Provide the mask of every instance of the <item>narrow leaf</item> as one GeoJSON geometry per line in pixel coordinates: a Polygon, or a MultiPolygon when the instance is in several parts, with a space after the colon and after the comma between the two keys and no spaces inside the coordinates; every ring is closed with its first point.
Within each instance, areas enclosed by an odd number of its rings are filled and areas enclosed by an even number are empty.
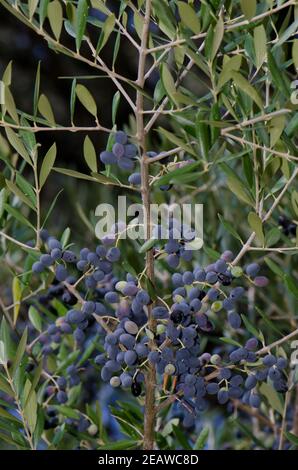
{"type": "Polygon", "coordinates": [[[51,126],[55,126],[55,119],[51,105],[47,97],[43,94],[42,94],[39,99],[38,104],[38,109],[41,115],[48,121],[51,126]]]}
{"type": "Polygon", "coordinates": [[[188,28],[195,34],[199,33],[201,28],[200,27],[200,22],[193,8],[188,4],[184,2],[180,1],[177,4],[182,23],[188,28]]]}
{"type": "Polygon", "coordinates": [[[26,327],[20,340],[15,356],[13,363],[12,370],[12,376],[14,376],[20,364],[23,357],[24,353],[26,349],[27,339],[27,327],[26,327]]]}
{"type": "Polygon", "coordinates": [[[55,142],[48,151],[43,160],[40,172],[40,178],[39,176],[40,184],[41,189],[47,179],[54,165],[57,153],[57,149],[56,144],[55,142]]]}
{"type": "Polygon", "coordinates": [[[262,222],[259,216],[254,212],[250,212],[248,216],[248,222],[250,226],[255,233],[257,238],[263,246],[265,241],[264,236],[262,222]]]}
{"type": "Polygon", "coordinates": [[[7,137],[10,143],[17,152],[18,154],[22,156],[27,163],[32,166],[32,162],[28,153],[24,145],[21,141],[18,136],[12,129],[8,128],[5,129],[7,137]]]}
{"type": "Polygon", "coordinates": [[[87,20],[88,9],[88,5],[87,0],[79,0],[78,2],[76,18],[76,47],[78,52],[80,49],[83,38],[85,31],[87,20]]]}
{"type": "Polygon", "coordinates": [[[76,93],[78,98],[84,107],[95,117],[97,116],[97,107],[95,101],[93,97],[89,91],[84,85],[78,84],[76,87],[76,93]]]}
{"type": "Polygon", "coordinates": [[[18,277],[14,277],[13,280],[12,287],[13,299],[14,307],[14,311],[13,320],[15,326],[18,318],[21,303],[22,291],[22,287],[20,281],[18,277]]]}
{"type": "Polygon", "coordinates": [[[50,3],[49,4],[47,10],[47,16],[48,16],[51,28],[57,41],[59,41],[63,23],[63,11],[61,3],[57,0],[55,0],[50,3]]]}
{"type": "Polygon", "coordinates": [[[89,136],[86,136],[85,140],[84,141],[84,147],[83,149],[84,153],[84,157],[87,164],[91,171],[97,173],[97,158],[95,149],[93,144],[89,136]]]}
{"type": "Polygon", "coordinates": [[[256,11],[256,0],[240,0],[240,3],[242,11],[247,20],[251,20],[255,15],[256,11]]]}

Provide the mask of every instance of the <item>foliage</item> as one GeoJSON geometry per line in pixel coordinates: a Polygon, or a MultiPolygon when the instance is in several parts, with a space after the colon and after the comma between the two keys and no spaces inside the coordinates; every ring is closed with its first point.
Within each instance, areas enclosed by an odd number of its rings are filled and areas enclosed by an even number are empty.
{"type": "MultiPolygon", "coordinates": [[[[260,358],[271,350],[277,357],[290,359],[292,343],[296,336],[297,276],[295,265],[298,244],[297,125],[296,71],[298,67],[297,1],[182,1],[148,0],[109,2],[98,0],[81,0],[70,2],[40,0],[18,1],[0,0],[1,7],[44,39],[51,51],[81,62],[86,66],[86,75],[73,77],[69,89],[69,125],[57,123],[55,108],[42,90],[43,66],[38,63],[35,82],[32,86],[32,110],[26,112],[19,109],[14,98],[13,64],[9,62],[2,76],[0,156],[1,162],[0,187],[1,259],[1,309],[3,313],[0,336],[0,439],[6,447],[65,449],[80,447],[100,449],[157,448],[280,448],[297,447],[297,392],[295,363],[286,368],[287,391],[276,390],[270,377],[257,386],[262,399],[260,409],[235,397],[225,406],[220,406],[208,395],[209,411],[199,417],[186,434],[179,428],[177,402],[183,401],[169,384],[150,361],[144,368],[145,384],[142,394],[134,400],[130,393],[117,392],[107,420],[103,397],[109,393],[98,378],[100,368],[94,365],[94,357],[103,350],[101,328],[82,343],[67,334],[45,354],[40,342],[44,331],[64,318],[70,305],[54,294],[56,265],[36,276],[38,259],[48,251],[52,255],[44,229],[57,238],[65,255],[74,239],[95,250],[95,205],[125,192],[131,203],[169,202],[204,203],[204,245],[202,251],[194,247],[192,260],[170,258],[163,243],[157,243],[147,226],[145,242],[118,239],[122,262],[117,263],[114,275],[122,281],[128,272],[151,297],[144,326],[151,353],[158,345],[158,320],[153,312],[160,301],[173,307],[171,274],[189,272],[215,261],[228,249],[235,253],[228,266],[234,281],[246,287],[248,293],[240,304],[242,324],[233,329],[215,307],[207,312],[216,328],[200,333],[200,354],[227,355],[243,346],[252,335],[261,343],[255,366],[263,365],[260,358]],[[88,193],[101,195],[89,213],[76,201],[73,217],[78,233],[56,225],[58,192],[49,205],[44,195],[52,179],[59,176],[65,187],[72,183],[71,190],[76,195],[83,186],[88,193]],[[48,150],[39,144],[39,135],[43,133],[73,132],[82,133],[82,155],[86,171],[61,166],[59,157],[68,150],[58,148],[54,140],[48,150]],[[124,161],[115,146],[118,116],[125,101],[130,109],[125,130],[137,153],[133,165],[124,161]],[[95,94],[91,93],[88,78],[102,83],[103,77],[116,89],[111,106],[112,122],[108,122],[95,94]],[[134,78],[117,72],[122,48],[129,48],[136,67],[134,78]],[[254,282],[246,267],[254,262],[262,263],[262,272],[271,280],[254,282]],[[67,403],[57,382],[75,365],[78,373],[72,375],[72,385],[67,384],[67,403]],[[104,157],[93,143],[93,133],[105,133],[107,140],[104,157]],[[78,108],[84,110],[91,125],[79,126],[76,118],[78,108]],[[253,428],[253,416],[260,425],[253,428]],[[44,304],[41,297],[50,295],[44,304]],[[113,443],[113,432],[119,440],[113,443]],[[106,59],[107,47],[112,52],[106,59]]],[[[240,358],[243,373],[247,374],[250,362],[240,358]]],[[[61,279],[70,293],[76,297],[71,282],[61,279]]],[[[219,371],[223,366],[213,361],[210,366],[219,371]]]]}

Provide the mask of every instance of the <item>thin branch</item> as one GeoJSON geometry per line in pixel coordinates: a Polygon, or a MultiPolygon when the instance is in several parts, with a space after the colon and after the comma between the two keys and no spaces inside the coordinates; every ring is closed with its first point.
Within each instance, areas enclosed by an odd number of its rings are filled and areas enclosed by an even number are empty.
{"type": "Polygon", "coordinates": [[[225,137],[227,137],[240,143],[243,145],[248,145],[252,147],[252,148],[259,149],[266,153],[270,153],[272,154],[290,161],[292,160],[297,161],[298,157],[292,155],[287,153],[280,152],[274,149],[258,144],[248,141],[240,137],[238,137],[232,134],[225,134],[225,137]]]}
{"type": "Polygon", "coordinates": [[[166,152],[163,152],[154,157],[151,157],[147,159],[147,163],[150,164],[159,161],[172,155],[174,155],[178,153],[183,150],[182,147],[177,147],[175,148],[170,150],[166,152]]]}
{"type": "Polygon", "coordinates": [[[251,119],[243,121],[233,126],[232,126],[222,129],[221,134],[224,135],[232,130],[241,129],[244,127],[250,126],[250,125],[265,121],[269,121],[275,117],[293,112],[289,109],[282,109],[271,113],[261,115],[251,119]]]}
{"type": "Polygon", "coordinates": [[[249,247],[249,251],[261,251],[276,252],[281,253],[294,251],[298,251],[298,246],[296,246],[291,247],[277,247],[273,248],[257,247],[249,247]]]}
{"type": "Polygon", "coordinates": [[[280,339],[261,349],[257,351],[258,356],[259,355],[262,355],[267,353],[271,351],[270,350],[278,346],[283,343],[288,341],[294,337],[298,335],[298,329],[296,329],[289,334],[280,339]]]}
{"type": "Polygon", "coordinates": [[[294,181],[298,174],[298,167],[296,167],[291,176],[287,182],[284,187],[276,198],[271,207],[265,215],[262,220],[263,223],[269,220],[273,212],[278,205],[282,198],[289,188],[293,181],[294,181]]]}
{"type": "MultiPolygon", "coordinates": [[[[298,174],[298,167],[297,167],[287,182],[284,187],[275,200],[270,208],[264,216],[262,220],[263,223],[267,221],[271,216],[274,210],[278,205],[284,195],[287,191],[292,182],[294,181],[298,174]]],[[[245,244],[243,246],[239,253],[233,261],[231,264],[236,265],[249,249],[252,243],[255,238],[256,234],[255,232],[252,232],[245,244]]]]}
{"type": "Polygon", "coordinates": [[[78,132],[91,132],[95,131],[96,132],[100,131],[110,133],[114,131],[100,125],[86,127],[69,126],[65,127],[61,126],[62,127],[56,127],[28,126],[24,126],[15,124],[0,120],[0,126],[20,130],[29,131],[33,133],[44,132],[49,132],[66,131],[75,133],[78,132]]]}
{"type": "Polygon", "coordinates": [[[12,237],[11,237],[4,232],[2,231],[0,231],[0,238],[1,236],[4,238],[19,246],[24,249],[34,251],[39,251],[38,248],[29,246],[21,242],[20,242],[12,237]]]}
{"type": "Polygon", "coordinates": [[[87,42],[92,52],[93,56],[97,62],[99,62],[100,66],[102,69],[110,78],[124,97],[134,112],[136,108],[136,107],[134,103],[120,82],[119,82],[121,75],[116,74],[109,69],[106,65],[102,59],[96,52],[96,50],[93,45],[89,39],[87,39],[87,42]]]}

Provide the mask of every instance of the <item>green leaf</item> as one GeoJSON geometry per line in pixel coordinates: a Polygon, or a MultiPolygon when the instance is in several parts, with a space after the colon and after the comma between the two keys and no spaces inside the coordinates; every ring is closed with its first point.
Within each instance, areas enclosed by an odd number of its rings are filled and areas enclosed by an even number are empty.
{"type": "Polygon", "coordinates": [[[40,188],[43,188],[42,187],[46,181],[54,165],[57,153],[57,149],[56,144],[55,142],[48,151],[43,160],[40,172],[39,180],[40,184],[40,188]]]}
{"type": "Polygon", "coordinates": [[[256,213],[252,212],[251,211],[248,215],[248,222],[250,226],[252,229],[256,234],[257,239],[259,240],[262,246],[264,246],[265,239],[264,237],[262,220],[260,218],[256,213]]]}
{"type": "Polygon", "coordinates": [[[263,442],[258,439],[255,434],[251,432],[251,431],[243,422],[238,419],[235,419],[233,422],[237,430],[240,429],[242,433],[250,438],[256,445],[262,449],[266,449],[266,447],[263,442]]]}
{"type": "Polygon", "coordinates": [[[11,85],[12,75],[12,61],[10,61],[7,66],[3,73],[2,80],[5,85],[9,87],[11,85]]]}
{"type": "Polygon", "coordinates": [[[65,174],[65,175],[80,179],[96,182],[96,180],[94,177],[87,175],[84,174],[74,170],[71,170],[62,168],[54,167],[53,170],[59,173],[65,174]]]}
{"type": "Polygon", "coordinates": [[[226,56],[224,56],[225,58],[223,67],[218,79],[218,88],[219,90],[232,78],[231,73],[234,71],[238,72],[241,66],[242,60],[242,55],[240,54],[232,57],[233,58],[229,58],[226,56]]]}
{"type": "Polygon", "coordinates": [[[286,437],[290,442],[296,446],[298,446],[298,436],[297,436],[292,433],[288,431],[284,431],[284,433],[286,437]]]}
{"type": "Polygon", "coordinates": [[[114,95],[112,103],[112,122],[114,126],[116,122],[116,120],[117,112],[119,107],[121,96],[121,95],[119,91],[117,91],[114,95]]]}
{"type": "Polygon", "coordinates": [[[110,36],[114,29],[116,18],[115,20],[115,15],[110,13],[105,22],[97,45],[96,50],[97,54],[101,51],[106,44],[110,36]]]}
{"type": "Polygon", "coordinates": [[[21,424],[21,421],[15,417],[15,416],[4,409],[2,408],[0,408],[0,417],[16,423],[19,425],[21,424]]]}
{"type": "Polygon", "coordinates": [[[40,0],[39,11],[39,21],[40,27],[42,27],[46,17],[47,17],[47,12],[49,1],[50,0],[40,0]]]}
{"type": "Polygon", "coordinates": [[[240,3],[242,11],[247,20],[251,20],[255,15],[256,11],[256,0],[240,0],[240,3]]]}
{"type": "Polygon", "coordinates": [[[24,194],[24,195],[28,197],[34,206],[36,206],[36,197],[35,190],[29,182],[19,173],[17,173],[16,176],[16,183],[17,185],[24,194]]]}
{"type": "Polygon", "coordinates": [[[263,382],[260,387],[259,389],[261,394],[265,396],[268,402],[269,406],[279,413],[282,417],[283,413],[283,405],[282,403],[279,395],[272,386],[267,383],[263,382]]]}
{"type": "Polygon", "coordinates": [[[156,18],[160,29],[171,39],[173,39],[176,33],[176,29],[174,24],[176,24],[176,20],[174,16],[170,7],[169,6],[167,1],[163,0],[152,0],[153,6],[153,12],[156,18]]]}
{"type": "Polygon", "coordinates": [[[80,415],[80,413],[76,410],[69,407],[65,405],[55,405],[54,407],[58,412],[67,417],[73,419],[79,419],[80,415]]]}
{"type": "Polygon", "coordinates": [[[79,51],[81,46],[86,27],[88,10],[88,5],[87,0],[78,0],[77,12],[76,17],[76,45],[77,51],[79,51]]]}
{"type": "Polygon", "coordinates": [[[55,206],[58,199],[58,198],[63,191],[63,189],[61,189],[54,198],[52,202],[51,203],[46,215],[42,224],[42,229],[46,224],[46,223],[52,212],[55,206]]]}
{"type": "Polygon", "coordinates": [[[32,162],[28,153],[24,145],[21,141],[17,134],[11,129],[6,127],[5,131],[8,139],[13,148],[15,149],[18,154],[22,156],[27,163],[32,166],[32,162]]]}
{"type": "Polygon", "coordinates": [[[231,338],[225,337],[220,337],[219,339],[223,342],[227,344],[228,344],[238,347],[242,347],[241,343],[240,343],[236,341],[231,338]]]}
{"type": "Polygon", "coordinates": [[[178,441],[181,445],[184,450],[191,450],[191,445],[190,447],[189,441],[186,434],[184,432],[179,426],[173,426],[173,432],[178,441]]]}
{"type": "Polygon", "coordinates": [[[193,449],[196,450],[200,450],[204,449],[205,446],[208,439],[209,433],[209,429],[210,428],[206,427],[204,428],[203,428],[198,437],[194,445],[193,449]]]}
{"type": "Polygon", "coordinates": [[[255,328],[245,315],[241,314],[241,317],[244,323],[246,328],[252,335],[261,340],[259,331],[255,328]]]}
{"type": "Polygon", "coordinates": [[[157,243],[157,239],[156,238],[152,238],[148,240],[139,248],[139,253],[144,253],[148,251],[157,243]]]}
{"type": "Polygon", "coordinates": [[[260,310],[257,306],[256,309],[259,314],[262,318],[267,326],[269,327],[269,331],[271,330],[273,331],[279,335],[283,335],[283,334],[275,325],[275,323],[271,322],[266,314],[260,310]]]}
{"type": "Polygon", "coordinates": [[[215,27],[213,37],[211,51],[210,56],[210,60],[213,61],[216,56],[217,53],[222,41],[224,33],[224,24],[222,16],[220,16],[215,27]]]}
{"type": "Polygon", "coordinates": [[[190,5],[184,2],[180,1],[177,2],[180,17],[183,24],[188,28],[195,34],[198,34],[200,31],[200,23],[199,19],[194,10],[190,5]]]}
{"type": "Polygon", "coordinates": [[[184,166],[184,167],[171,171],[165,175],[156,180],[155,184],[158,185],[162,185],[170,183],[171,184],[173,183],[178,184],[183,181],[184,176],[188,176],[189,174],[196,179],[197,179],[199,175],[200,174],[195,172],[195,171],[200,164],[200,162],[195,162],[197,163],[192,163],[184,166]]]}
{"type": "Polygon", "coordinates": [[[227,175],[227,184],[229,188],[236,196],[236,197],[244,202],[249,205],[254,206],[254,202],[251,196],[243,183],[240,179],[235,177],[231,175],[227,175]]]}
{"type": "Polygon", "coordinates": [[[15,276],[13,279],[12,286],[14,309],[13,322],[15,326],[18,318],[21,303],[22,293],[22,286],[18,277],[15,276]]]}
{"type": "Polygon", "coordinates": [[[13,341],[12,340],[10,333],[10,328],[4,315],[2,318],[0,332],[0,337],[5,347],[5,353],[8,359],[12,359],[14,357],[15,351],[15,345],[13,341]]]}
{"type": "Polygon", "coordinates": [[[4,203],[4,209],[16,219],[23,225],[27,225],[29,227],[34,230],[34,227],[27,218],[23,216],[21,212],[20,212],[9,204],[4,203]]]}
{"type": "Polygon", "coordinates": [[[270,258],[266,257],[265,256],[264,260],[267,265],[273,273],[277,275],[278,277],[283,278],[284,276],[284,271],[273,261],[270,258]]]}
{"type": "Polygon", "coordinates": [[[262,111],[263,109],[263,103],[261,98],[253,86],[239,73],[235,71],[231,73],[232,78],[235,82],[238,88],[249,96],[258,106],[262,111]]]}
{"type": "Polygon", "coordinates": [[[276,227],[274,227],[266,234],[265,238],[266,242],[265,244],[268,248],[269,247],[273,246],[280,240],[281,234],[280,230],[276,227]]]}
{"type": "Polygon", "coordinates": [[[63,23],[63,11],[62,6],[59,0],[55,0],[50,3],[49,4],[47,10],[47,16],[48,16],[51,28],[58,43],[60,36],[61,32],[63,23]]]}
{"type": "Polygon", "coordinates": [[[294,39],[292,49],[292,56],[295,68],[298,69],[298,39],[294,39]]]}
{"type": "Polygon", "coordinates": [[[18,187],[16,184],[9,180],[6,180],[6,184],[8,189],[14,194],[24,203],[29,206],[32,210],[36,211],[36,209],[29,198],[25,195],[23,193],[18,187]]]}
{"type": "Polygon", "coordinates": [[[27,339],[27,327],[26,327],[20,340],[15,356],[13,363],[11,375],[14,377],[17,371],[22,359],[26,349],[27,339]]]}
{"type": "Polygon", "coordinates": [[[231,233],[232,236],[237,239],[242,243],[242,240],[240,236],[234,228],[231,223],[226,220],[219,214],[218,215],[218,216],[225,229],[230,233],[231,233]]]}
{"type": "Polygon", "coordinates": [[[165,136],[169,141],[182,148],[188,153],[197,158],[197,153],[188,145],[180,138],[178,137],[174,134],[160,127],[158,128],[158,132],[165,136]]]}
{"type": "Polygon", "coordinates": [[[29,394],[31,389],[31,383],[29,379],[27,379],[24,389],[24,399],[26,404],[23,411],[25,420],[28,424],[31,434],[33,434],[36,426],[37,420],[37,397],[35,391],[31,392],[30,398],[28,399],[29,394]]]}
{"type": "Polygon", "coordinates": [[[63,232],[63,233],[60,240],[61,242],[62,247],[65,249],[69,241],[71,233],[71,230],[68,226],[63,232]]]}
{"type": "Polygon", "coordinates": [[[76,91],[77,81],[75,78],[72,82],[71,92],[70,101],[70,112],[72,126],[74,123],[74,117],[76,98],[76,91]]]}
{"type": "Polygon", "coordinates": [[[29,319],[36,330],[40,332],[42,331],[42,320],[40,314],[37,310],[32,304],[29,308],[29,313],[28,311],[29,319]]]}
{"type": "Polygon", "coordinates": [[[89,358],[94,350],[98,347],[98,343],[99,335],[95,336],[93,340],[89,343],[81,357],[78,363],[78,367],[82,366],[89,358]]]}
{"type": "Polygon", "coordinates": [[[161,78],[163,86],[167,94],[172,101],[178,106],[178,103],[176,97],[177,91],[176,89],[174,80],[167,66],[164,62],[161,66],[161,78]]]}
{"type": "Polygon", "coordinates": [[[107,15],[110,14],[110,10],[106,7],[104,1],[102,0],[91,0],[91,3],[92,7],[102,12],[107,15]]]}
{"type": "Polygon", "coordinates": [[[297,299],[298,297],[298,290],[297,281],[294,280],[291,276],[287,275],[286,274],[284,278],[288,289],[297,299]]]}
{"type": "Polygon", "coordinates": [[[203,121],[201,112],[198,112],[195,123],[196,133],[197,138],[200,145],[201,152],[204,159],[204,160],[208,161],[208,157],[211,144],[210,141],[210,127],[203,121]]]}
{"type": "Polygon", "coordinates": [[[296,32],[297,34],[298,24],[298,17],[296,20],[292,22],[288,28],[281,34],[278,40],[274,45],[272,48],[272,50],[274,50],[278,48],[287,41],[290,37],[295,35],[296,32]]]}
{"type": "Polygon", "coordinates": [[[286,116],[284,115],[280,115],[282,116],[277,116],[271,119],[270,124],[270,147],[273,148],[278,141],[284,130],[286,122],[286,116]]]}
{"type": "Polygon", "coordinates": [[[122,440],[113,443],[105,444],[102,446],[98,447],[99,450],[103,449],[106,450],[120,450],[135,449],[141,445],[141,443],[137,441],[129,440],[122,440]]]}
{"type": "Polygon", "coordinates": [[[95,149],[93,144],[89,136],[86,136],[84,143],[83,149],[85,161],[92,172],[97,173],[97,158],[95,149]]]}
{"type": "Polygon", "coordinates": [[[89,91],[84,85],[78,84],[76,87],[76,94],[79,100],[82,104],[87,110],[91,114],[95,117],[97,116],[97,106],[93,97],[89,91]]]}
{"type": "Polygon", "coordinates": [[[5,209],[5,204],[7,197],[7,192],[5,188],[5,187],[1,189],[0,194],[0,220],[2,219],[5,209]]]}
{"type": "Polygon", "coordinates": [[[146,276],[145,281],[145,283],[146,289],[149,294],[150,298],[152,301],[156,301],[157,299],[156,289],[152,281],[146,276]]]}
{"type": "Polygon", "coordinates": [[[39,0],[28,0],[29,15],[29,19],[32,20],[32,18],[36,10],[39,0]]]}
{"type": "Polygon", "coordinates": [[[265,28],[262,24],[254,29],[254,44],[256,59],[256,65],[258,69],[262,66],[267,57],[267,47],[266,43],[267,41],[265,28]]]}
{"type": "Polygon", "coordinates": [[[268,65],[269,69],[274,85],[278,88],[281,93],[288,97],[290,96],[290,90],[284,78],[284,74],[282,73],[281,72],[280,68],[277,64],[275,59],[273,55],[269,50],[268,52],[268,65]]]}
{"type": "Polygon", "coordinates": [[[15,123],[19,124],[19,119],[15,103],[13,96],[8,86],[5,86],[4,89],[4,103],[7,110],[11,117],[15,123]]]}
{"type": "MultiPolygon", "coordinates": [[[[102,173],[96,173],[92,172],[91,175],[100,183],[105,185],[120,186],[121,186],[121,183],[117,180],[102,173]]],[[[104,172],[108,174],[108,171],[104,172]]]]}
{"type": "Polygon", "coordinates": [[[43,94],[39,97],[38,104],[38,109],[41,115],[48,121],[50,125],[54,127],[55,125],[55,119],[53,111],[50,103],[47,97],[43,94]]]}
{"type": "Polygon", "coordinates": [[[7,382],[7,381],[3,379],[0,376],[0,390],[7,394],[9,396],[13,396],[13,393],[11,388],[7,382]]]}
{"type": "Polygon", "coordinates": [[[297,217],[298,215],[298,192],[294,190],[293,189],[291,196],[291,203],[294,211],[297,217]]]}
{"type": "Polygon", "coordinates": [[[8,359],[6,352],[6,348],[4,343],[1,339],[0,342],[0,365],[6,365],[8,360],[8,359]]]}
{"type": "Polygon", "coordinates": [[[36,119],[38,109],[38,105],[40,88],[40,61],[39,61],[36,74],[34,91],[33,102],[33,110],[34,116],[36,119]]]}

